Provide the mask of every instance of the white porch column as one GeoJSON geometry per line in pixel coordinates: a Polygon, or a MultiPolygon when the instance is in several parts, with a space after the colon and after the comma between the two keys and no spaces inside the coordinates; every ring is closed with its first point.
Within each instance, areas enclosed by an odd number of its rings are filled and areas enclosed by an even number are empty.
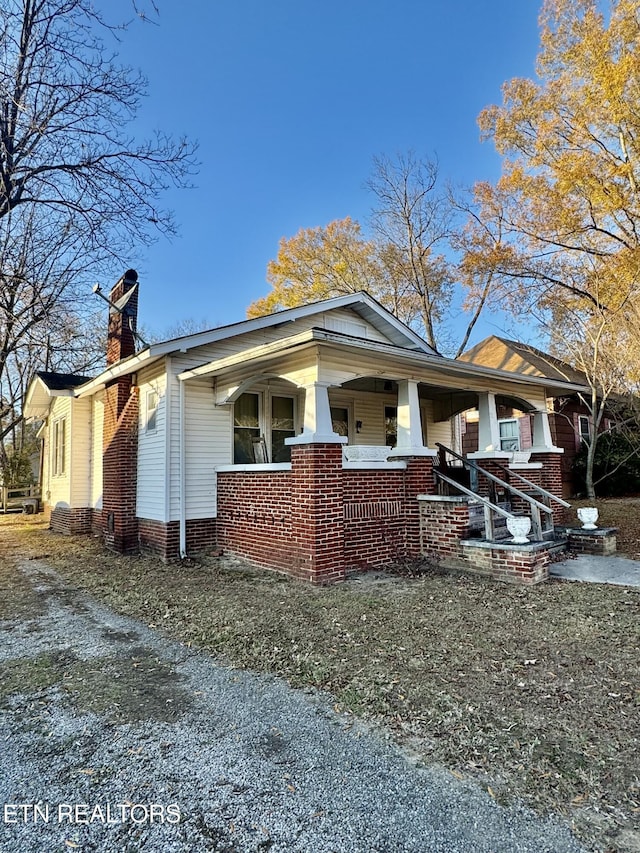
{"type": "Polygon", "coordinates": [[[500,451],[500,435],[495,398],[495,394],[491,392],[479,394],[478,408],[479,414],[479,433],[478,452],[495,451],[500,451]]]}
{"type": "Polygon", "coordinates": [[[346,436],[341,436],[333,431],[328,392],[329,382],[314,382],[303,386],[305,390],[304,417],[304,424],[303,431],[300,435],[285,439],[286,445],[294,445],[323,443],[346,444],[348,440],[346,436]]]}
{"type": "Polygon", "coordinates": [[[469,453],[467,458],[497,458],[506,459],[510,458],[511,454],[500,449],[500,436],[495,397],[494,392],[478,392],[478,409],[479,413],[478,430],[478,451],[474,453],[469,453]]]}
{"type": "Polygon", "coordinates": [[[546,410],[537,410],[534,412],[533,425],[533,443],[532,452],[563,452],[563,450],[554,446],[550,428],[548,413],[546,410]]]}
{"type": "Polygon", "coordinates": [[[389,452],[389,457],[398,456],[404,457],[409,456],[431,456],[436,453],[423,445],[421,417],[418,390],[418,382],[414,380],[400,380],[398,384],[397,423],[397,445],[389,452]]]}

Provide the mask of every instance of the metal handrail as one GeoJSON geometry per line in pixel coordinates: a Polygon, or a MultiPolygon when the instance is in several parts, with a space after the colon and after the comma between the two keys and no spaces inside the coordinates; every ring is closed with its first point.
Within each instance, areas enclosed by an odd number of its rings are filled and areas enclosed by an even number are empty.
{"type": "MultiPolygon", "coordinates": [[[[483,505],[484,509],[484,519],[485,539],[488,541],[493,541],[495,537],[494,522],[492,511],[497,513],[506,518],[516,518],[514,514],[506,510],[484,497],[473,492],[442,473],[434,468],[435,475],[442,480],[483,505]]],[[[536,540],[542,539],[543,534],[540,513],[536,506],[531,505],[531,527],[533,535],[536,540]]]]}
{"type": "Polygon", "coordinates": [[[493,510],[506,518],[515,518],[516,516],[512,513],[495,504],[488,499],[476,493],[455,481],[436,469],[435,470],[436,476],[454,487],[463,493],[493,510]]]}
{"type": "MultiPolygon", "coordinates": [[[[555,501],[566,508],[571,508],[571,504],[567,502],[536,484],[530,481],[515,470],[509,469],[494,460],[491,460],[496,467],[523,482],[537,492],[550,499],[555,501]]],[[[440,443],[436,443],[436,446],[443,450],[462,462],[466,466],[472,468],[486,476],[517,491],[514,487],[499,478],[496,478],[474,462],[458,454],[454,451],[440,443]]]]}

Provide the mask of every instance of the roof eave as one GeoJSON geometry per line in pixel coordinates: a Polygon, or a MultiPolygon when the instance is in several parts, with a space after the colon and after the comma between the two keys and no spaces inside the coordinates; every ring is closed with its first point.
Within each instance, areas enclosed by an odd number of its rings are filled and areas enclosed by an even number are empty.
{"type": "Polygon", "coordinates": [[[466,375],[541,387],[547,390],[552,389],[565,393],[584,390],[583,386],[572,385],[571,383],[551,381],[463,362],[433,354],[416,351],[377,342],[354,338],[318,329],[313,329],[303,333],[209,362],[179,374],[178,378],[183,381],[226,371],[253,360],[258,360],[290,352],[294,348],[302,348],[314,343],[326,343],[348,349],[358,349],[379,354],[385,354],[423,365],[436,366],[445,373],[466,375]]]}

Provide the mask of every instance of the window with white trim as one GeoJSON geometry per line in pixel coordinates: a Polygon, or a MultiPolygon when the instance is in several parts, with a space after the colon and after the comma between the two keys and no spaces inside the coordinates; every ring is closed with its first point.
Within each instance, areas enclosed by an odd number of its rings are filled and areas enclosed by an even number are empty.
{"type": "Polygon", "coordinates": [[[159,398],[157,391],[153,390],[148,390],[146,397],[146,432],[155,432],[157,428],[157,413],[159,398]]]}
{"type": "Polygon", "coordinates": [[[234,403],[234,464],[251,464],[255,462],[253,443],[260,439],[260,395],[256,393],[242,393],[234,403]]]}
{"type": "Polygon", "coordinates": [[[65,474],[66,470],[66,417],[57,419],[53,424],[52,431],[51,467],[53,476],[61,476],[65,474]]]}
{"type": "Polygon", "coordinates": [[[514,418],[509,419],[499,419],[500,450],[509,452],[520,450],[520,437],[518,420],[514,418]]]}
{"type": "Polygon", "coordinates": [[[287,396],[275,396],[271,396],[271,419],[270,430],[271,452],[270,457],[272,462],[291,462],[291,447],[285,443],[285,439],[295,436],[295,398],[287,396]]]}
{"type": "Polygon", "coordinates": [[[262,462],[291,462],[291,449],[285,440],[296,435],[296,397],[270,393],[246,392],[239,396],[234,405],[234,464],[252,464],[262,462]]]}

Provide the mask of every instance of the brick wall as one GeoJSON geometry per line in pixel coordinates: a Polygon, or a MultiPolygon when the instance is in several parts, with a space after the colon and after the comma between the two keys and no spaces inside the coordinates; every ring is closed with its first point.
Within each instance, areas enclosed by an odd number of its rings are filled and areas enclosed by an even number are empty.
{"type": "MultiPolygon", "coordinates": [[[[557,496],[561,497],[563,493],[562,472],[562,454],[556,453],[546,453],[532,453],[530,460],[532,462],[538,462],[542,463],[540,484],[544,489],[557,496]]],[[[564,508],[556,502],[552,502],[554,524],[561,524],[564,516],[564,508]]]]}
{"type": "Polygon", "coordinates": [[[462,555],[461,541],[469,536],[469,509],[466,500],[448,500],[444,499],[436,501],[432,500],[419,502],[420,522],[420,551],[425,557],[434,556],[438,558],[456,558],[462,555]]]}
{"type": "Polygon", "coordinates": [[[418,495],[423,494],[433,495],[436,491],[434,469],[434,464],[437,464],[437,457],[411,457],[406,460],[407,466],[405,477],[405,523],[406,527],[405,534],[406,538],[405,545],[406,554],[409,558],[419,556],[421,552],[421,526],[420,505],[417,499],[418,495]]]}
{"type": "MultiPolygon", "coordinates": [[[[487,497],[494,502],[506,500],[505,491],[500,485],[494,481],[487,478],[478,472],[478,493],[483,496],[487,497]]],[[[503,468],[508,464],[508,459],[503,459],[495,460],[489,458],[472,460],[482,468],[504,482],[507,478],[507,473],[503,468]]]]}
{"type": "Polygon", "coordinates": [[[343,471],[344,523],[344,543],[345,565],[347,569],[363,569],[388,564],[404,557],[406,550],[405,520],[406,508],[405,471],[399,470],[347,470],[343,471]]]}
{"type": "Polygon", "coordinates": [[[343,470],[341,444],[292,446],[292,472],[219,472],[218,480],[217,542],[221,547],[265,567],[274,568],[319,584],[325,584],[343,579],[347,570],[379,566],[420,554],[419,511],[416,495],[434,490],[433,462],[431,458],[408,459],[407,470],[343,470]]]}
{"type": "Polygon", "coordinates": [[[532,585],[548,579],[548,569],[550,561],[550,554],[548,548],[526,548],[518,549],[511,546],[483,547],[467,542],[462,544],[462,555],[467,566],[475,573],[485,575],[499,580],[521,584],[532,585]]]}
{"type": "Polygon", "coordinates": [[[52,531],[68,535],[85,534],[92,532],[92,512],[91,508],[76,508],[55,506],[51,508],[49,518],[50,527],[52,531]]]}
{"type": "Polygon", "coordinates": [[[596,530],[572,529],[567,530],[568,542],[570,551],[580,554],[585,554],[603,556],[608,556],[616,553],[617,545],[617,528],[600,528],[596,530]]]}
{"type": "Polygon", "coordinates": [[[136,513],[138,420],[139,400],[138,388],[132,385],[130,375],[117,380],[106,388],[104,402],[103,449],[103,507],[102,514],[104,535],[107,546],[124,553],[135,551],[138,547],[138,531],[136,513]]]}
{"type": "Polygon", "coordinates": [[[342,456],[342,444],[311,444],[292,446],[291,501],[292,574],[319,584],[325,584],[343,580],[345,575],[345,537],[342,456]]]}
{"type": "MultiPolygon", "coordinates": [[[[138,518],[138,532],[140,549],[145,552],[156,554],[165,560],[179,558],[179,521],[165,523],[150,519],[138,518]]],[[[194,554],[217,546],[217,531],[216,518],[196,519],[186,521],[186,533],[187,553],[194,554]]]]}
{"type": "MultiPolygon", "coordinates": [[[[509,498],[511,503],[512,512],[517,515],[522,515],[531,516],[531,508],[528,502],[514,494],[510,494],[509,498]]],[[[541,496],[524,483],[510,473],[507,478],[508,482],[515,488],[542,502],[541,496]]],[[[537,486],[541,486],[541,468],[523,468],[525,469],[515,471],[537,486]]],[[[546,514],[543,513],[542,520],[544,524],[546,514]]]]}
{"type": "Polygon", "coordinates": [[[297,564],[296,545],[293,540],[292,529],[292,477],[290,471],[263,472],[222,472],[218,474],[217,497],[217,544],[240,556],[266,567],[297,573],[293,570],[297,564]]]}

